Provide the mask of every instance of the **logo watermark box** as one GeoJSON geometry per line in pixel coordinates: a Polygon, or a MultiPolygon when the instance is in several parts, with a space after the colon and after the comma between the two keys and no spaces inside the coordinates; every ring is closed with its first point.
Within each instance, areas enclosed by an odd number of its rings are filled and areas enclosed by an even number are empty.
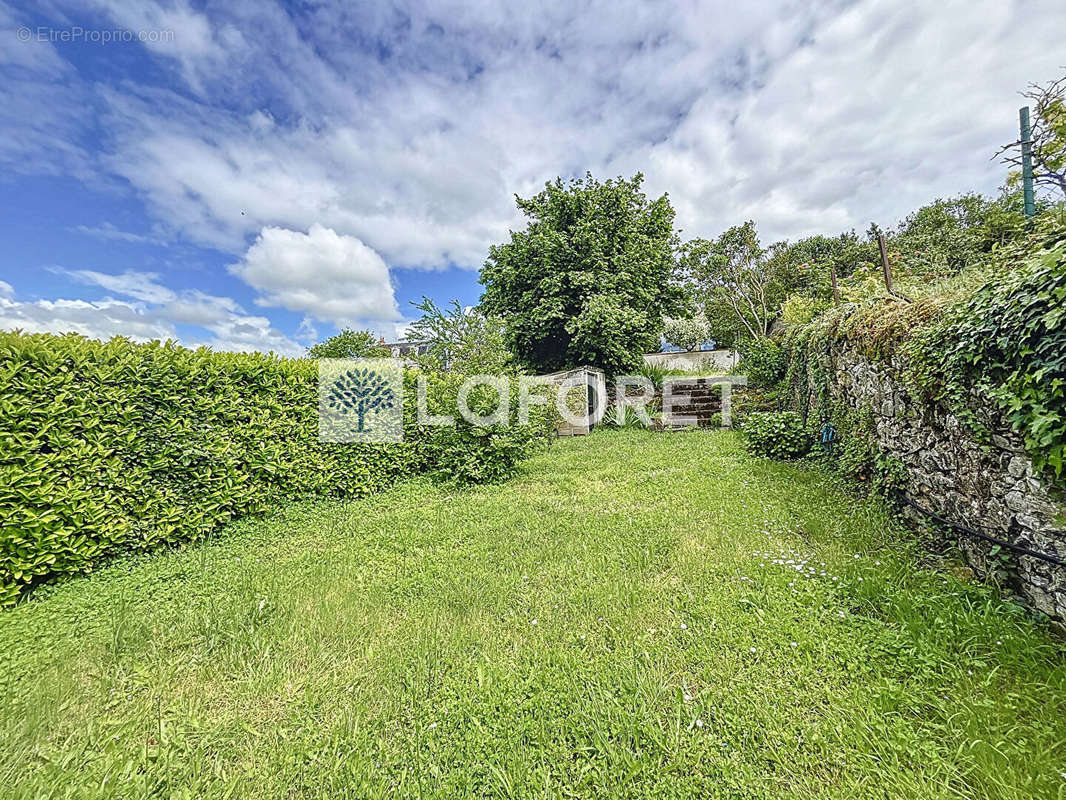
{"type": "Polygon", "coordinates": [[[365,443],[395,443],[403,441],[404,362],[398,359],[383,358],[379,359],[318,359],[319,440],[324,442],[365,443]]]}

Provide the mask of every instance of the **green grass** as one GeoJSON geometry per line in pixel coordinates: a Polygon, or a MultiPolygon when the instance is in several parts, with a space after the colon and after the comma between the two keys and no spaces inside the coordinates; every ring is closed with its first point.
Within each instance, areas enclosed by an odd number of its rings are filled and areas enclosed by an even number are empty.
{"type": "Polygon", "coordinates": [[[5,797],[576,797],[1065,797],[1066,791],[1066,663],[1062,646],[1015,606],[996,599],[991,591],[920,566],[920,554],[875,502],[854,500],[824,474],[748,458],[729,432],[659,434],[628,430],[560,441],[509,484],[460,492],[416,481],[358,503],[296,505],[271,518],[235,525],[220,540],[128,561],[42,591],[0,619],[0,790],[5,797]],[[806,560],[803,576],[784,562],[806,560]]]}

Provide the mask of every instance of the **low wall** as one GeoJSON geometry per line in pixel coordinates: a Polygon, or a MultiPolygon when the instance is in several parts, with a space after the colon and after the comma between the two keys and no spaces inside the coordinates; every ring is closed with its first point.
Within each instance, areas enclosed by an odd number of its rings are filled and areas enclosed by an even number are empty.
{"type": "Polygon", "coordinates": [[[688,371],[695,371],[706,370],[729,373],[733,370],[739,358],[734,350],[717,350],[682,352],[665,352],[644,354],[644,362],[649,365],[688,371]]]}
{"type": "MultiPolygon", "coordinates": [[[[973,409],[992,432],[991,443],[981,445],[958,417],[946,409],[930,406],[914,396],[898,377],[899,365],[874,363],[862,356],[850,345],[834,346],[829,365],[830,393],[852,408],[871,410],[876,438],[881,451],[902,463],[906,471],[905,494],[917,505],[957,524],[986,533],[1036,551],[1066,559],[1066,528],[1061,507],[1034,470],[1019,438],[993,409],[975,397],[973,409]]],[[[1011,586],[1036,608],[1061,622],[1066,619],[1066,568],[1028,556],[1010,555],[1011,586]]],[[[1004,563],[991,561],[989,543],[960,533],[958,543],[974,571],[983,576],[1004,563]]]]}

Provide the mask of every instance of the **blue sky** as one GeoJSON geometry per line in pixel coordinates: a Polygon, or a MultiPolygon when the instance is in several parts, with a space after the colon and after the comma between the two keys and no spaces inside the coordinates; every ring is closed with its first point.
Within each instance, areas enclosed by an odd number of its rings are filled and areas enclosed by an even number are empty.
{"type": "Polygon", "coordinates": [[[1062,74],[1066,19],[1059,0],[992,0],[702,3],[548,2],[321,3],[48,0],[0,7],[0,327],[181,340],[184,344],[294,354],[343,325],[368,327],[393,340],[411,316],[411,300],[477,302],[477,270],[491,245],[519,225],[512,195],[529,195],[556,175],[645,173],[649,193],[669,192],[685,236],[713,236],[732,224],[754,218],[765,240],[890,224],[924,201],[969,190],[994,191],[1004,174],[990,156],[1016,134],[1017,90],[1062,74]]]}

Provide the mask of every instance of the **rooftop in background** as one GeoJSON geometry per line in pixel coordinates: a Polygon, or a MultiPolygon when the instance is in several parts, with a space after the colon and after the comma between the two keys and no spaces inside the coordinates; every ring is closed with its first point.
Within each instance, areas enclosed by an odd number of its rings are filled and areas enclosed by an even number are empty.
{"type": "Polygon", "coordinates": [[[379,345],[388,349],[392,358],[399,358],[410,355],[423,355],[428,352],[430,341],[412,340],[390,343],[383,341],[379,342],[379,345]]]}

